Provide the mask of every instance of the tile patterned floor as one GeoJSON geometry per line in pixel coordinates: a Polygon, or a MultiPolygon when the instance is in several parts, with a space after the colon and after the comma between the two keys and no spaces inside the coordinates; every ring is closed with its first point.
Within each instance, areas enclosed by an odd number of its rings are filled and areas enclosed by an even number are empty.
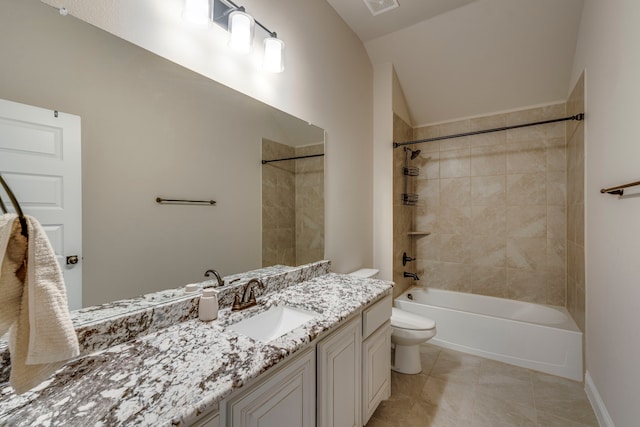
{"type": "Polygon", "coordinates": [[[392,394],[389,400],[382,402],[368,423],[367,427],[531,427],[572,427],[599,426],[581,383],[442,348],[427,344],[421,348],[423,372],[417,375],[405,375],[392,372],[392,394]]]}

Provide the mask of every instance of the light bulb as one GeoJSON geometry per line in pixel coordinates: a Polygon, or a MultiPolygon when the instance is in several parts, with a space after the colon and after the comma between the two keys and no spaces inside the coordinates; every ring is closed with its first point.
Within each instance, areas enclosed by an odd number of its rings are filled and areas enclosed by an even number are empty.
{"type": "Polygon", "coordinates": [[[229,15],[229,46],[238,53],[245,54],[250,52],[253,44],[254,26],[255,21],[252,16],[242,11],[236,10],[229,15]]]}
{"type": "Polygon", "coordinates": [[[284,42],[276,37],[269,37],[264,40],[264,48],[263,69],[268,72],[279,73],[284,70],[284,42]]]}

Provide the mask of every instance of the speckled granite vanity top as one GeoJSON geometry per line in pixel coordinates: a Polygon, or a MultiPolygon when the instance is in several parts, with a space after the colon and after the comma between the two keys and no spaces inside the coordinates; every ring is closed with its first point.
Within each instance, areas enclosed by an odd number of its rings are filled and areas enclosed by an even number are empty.
{"type": "Polygon", "coordinates": [[[366,279],[329,273],[280,289],[258,298],[259,306],[233,313],[229,308],[220,309],[218,320],[203,323],[196,318],[190,318],[120,344],[96,351],[70,362],[51,379],[32,391],[17,397],[8,386],[0,390],[0,425],[45,425],[49,426],[177,425],[187,424],[199,414],[215,410],[219,401],[244,384],[339,325],[342,321],[391,292],[392,282],[366,279]],[[227,326],[276,305],[285,303],[289,306],[315,311],[320,315],[298,328],[268,343],[263,343],[229,330],[227,326]]]}

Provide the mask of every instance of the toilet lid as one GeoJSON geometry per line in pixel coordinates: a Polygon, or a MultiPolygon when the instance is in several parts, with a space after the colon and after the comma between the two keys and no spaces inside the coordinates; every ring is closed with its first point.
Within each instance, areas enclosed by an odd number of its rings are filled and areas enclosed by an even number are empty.
{"type": "Polygon", "coordinates": [[[436,327],[435,321],[426,317],[412,313],[393,307],[392,309],[391,322],[391,326],[404,329],[415,330],[429,330],[436,327]]]}

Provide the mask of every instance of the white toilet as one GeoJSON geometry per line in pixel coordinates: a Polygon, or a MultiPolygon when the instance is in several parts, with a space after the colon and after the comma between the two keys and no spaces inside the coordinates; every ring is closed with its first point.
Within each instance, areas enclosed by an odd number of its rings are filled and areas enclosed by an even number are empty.
{"type": "MultiPolygon", "coordinates": [[[[395,347],[395,359],[392,365],[392,370],[405,374],[417,374],[422,371],[419,346],[436,335],[436,323],[431,319],[393,307],[392,309],[391,324],[392,331],[391,340],[395,347]]],[[[376,278],[378,273],[377,269],[360,269],[350,274],[360,277],[371,278],[376,278]]]]}

